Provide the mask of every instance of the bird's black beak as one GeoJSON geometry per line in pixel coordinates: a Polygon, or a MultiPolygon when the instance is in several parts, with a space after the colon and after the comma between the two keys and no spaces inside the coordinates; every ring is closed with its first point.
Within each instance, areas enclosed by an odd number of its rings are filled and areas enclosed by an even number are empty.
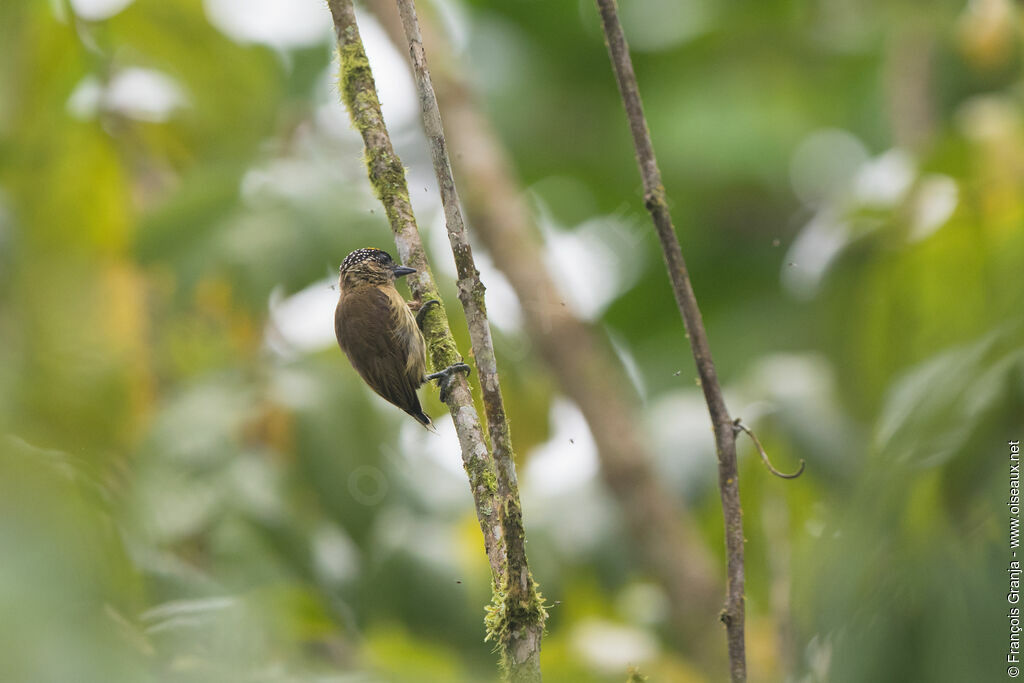
{"type": "Polygon", "coordinates": [[[396,278],[399,278],[416,272],[416,269],[404,266],[397,266],[393,268],[393,273],[396,278]]]}

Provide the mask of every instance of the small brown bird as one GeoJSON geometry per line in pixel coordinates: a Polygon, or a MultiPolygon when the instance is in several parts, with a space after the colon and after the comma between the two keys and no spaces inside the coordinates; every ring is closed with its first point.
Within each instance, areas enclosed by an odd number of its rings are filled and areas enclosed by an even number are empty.
{"type": "Polygon", "coordinates": [[[407,303],[394,286],[396,279],[414,273],[415,269],[395,264],[388,252],[373,248],[364,248],[351,252],[341,264],[339,282],[340,297],[335,313],[335,330],[339,345],[356,371],[375,392],[413,417],[427,428],[431,428],[431,420],[422,410],[416,390],[429,379],[440,380],[442,401],[446,400],[452,373],[458,371],[468,371],[470,366],[460,363],[426,376],[426,346],[420,327],[422,316],[437,301],[431,300],[422,305],[418,316],[414,317],[407,303]]]}

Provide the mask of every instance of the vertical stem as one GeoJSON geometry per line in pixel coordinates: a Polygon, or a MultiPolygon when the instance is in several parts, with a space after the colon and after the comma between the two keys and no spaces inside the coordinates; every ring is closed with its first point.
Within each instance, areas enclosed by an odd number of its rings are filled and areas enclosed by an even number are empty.
{"type": "Polygon", "coordinates": [[[409,44],[409,49],[420,100],[425,132],[429,140],[432,160],[440,191],[451,246],[457,268],[459,297],[465,310],[486,412],[489,433],[499,476],[498,486],[500,495],[506,496],[517,486],[509,431],[499,383],[496,361],[485,305],[485,290],[475,265],[456,190],[438,105],[428,69],[413,2],[400,0],[399,8],[409,44]]]}
{"type": "Polygon", "coordinates": [[[744,630],[744,559],[742,515],[739,493],[734,429],[722,396],[701,315],[667,205],[666,196],[654,153],[626,41],[617,13],[615,0],[596,0],[616,78],[628,118],[645,193],[645,203],[656,229],[677,304],[684,322],[714,430],[718,460],[720,494],[723,508],[727,554],[727,601],[721,617],[727,630],[731,680],[735,683],[746,681],[744,630]]]}
{"type": "Polygon", "coordinates": [[[398,0],[398,7],[407,40],[426,133],[445,214],[449,238],[457,268],[459,297],[466,315],[476,367],[481,385],[485,412],[497,474],[497,485],[508,566],[499,589],[506,594],[503,605],[494,607],[503,617],[493,636],[499,638],[503,653],[503,662],[510,679],[518,681],[540,681],[539,654],[546,612],[527,563],[524,530],[509,429],[501,392],[492,338],[486,312],[484,288],[475,265],[456,190],[438,105],[427,63],[413,0],[398,0]]]}

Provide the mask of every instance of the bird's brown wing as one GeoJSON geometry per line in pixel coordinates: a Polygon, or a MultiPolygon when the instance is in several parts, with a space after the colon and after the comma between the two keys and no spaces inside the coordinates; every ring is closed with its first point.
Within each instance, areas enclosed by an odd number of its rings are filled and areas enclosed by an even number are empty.
{"type": "Polygon", "coordinates": [[[339,344],[355,369],[369,386],[381,396],[425,424],[430,420],[423,414],[416,391],[423,381],[424,374],[422,338],[401,296],[395,291],[393,296],[377,287],[366,287],[344,295],[339,302],[335,316],[335,330],[339,344]],[[412,320],[413,330],[406,329],[407,323],[406,316],[412,320]]]}

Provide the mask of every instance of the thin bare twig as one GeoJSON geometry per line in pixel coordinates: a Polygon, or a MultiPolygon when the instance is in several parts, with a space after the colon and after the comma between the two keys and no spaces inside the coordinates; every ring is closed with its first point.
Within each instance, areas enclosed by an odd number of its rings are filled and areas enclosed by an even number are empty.
{"type": "Polygon", "coordinates": [[[759,453],[764,464],[771,473],[776,476],[785,479],[793,479],[797,478],[804,472],[805,466],[805,460],[801,458],[798,470],[794,473],[786,474],[779,471],[773,466],[765,450],[757,437],[752,430],[742,423],[741,418],[736,418],[733,423],[736,429],[742,431],[748,435],[751,439],[759,453]]]}
{"type": "MultiPolygon", "coordinates": [[[[340,91],[353,123],[362,136],[366,150],[366,161],[370,180],[385,209],[402,263],[418,270],[407,278],[413,294],[420,301],[441,300],[425,254],[411,206],[403,165],[394,151],[382,116],[373,77],[360,37],[351,0],[328,0],[339,45],[341,64],[340,91]]],[[[492,573],[496,581],[502,576],[506,562],[502,528],[497,512],[500,505],[495,484],[496,476],[467,381],[460,375],[452,384],[447,403],[457,432],[492,573]]],[[[424,332],[433,368],[444,368],[461,361],[442,305],[433,308],[425,320],[424,332]]]]}
{"type": "Polygon", "coordinates": [[[484,288],[475,265],[455,186],[439,109],[429,72],[413,0],[398,0],[398,7],[407,40],[425,128],[444,209],[449,238],[457,267],[459,297],[466,315],[474,357],[482,390],[484,406],[497,475],[498,499],[507,556],[507,569],[499,586],[504,600],[492,606],[489,618],[489,636],[495,638],[502,650],[502,662],[510,678],[516,681],[541,681],[539,655],[546,612],[527,563],[524,530],[510,434],[501,392],[492,338],[486,312],[484,288]]]}
{"type": "Polygon", "coordinates": [[[667,205],[666,196],[650,137],[627,44],[617,13],[615,0],[596,0],[610,56],[631,129],[637,159],[643,181],[646,207],[650,213],[659,238],[677,304],[684,322],[714,430],[718,460],[720,494],[723,508],[727,554],[727,600],[720,619],[726,624],[731,680],[735,683],[746,681],[743,530],[734,431],[717,377],[701,315],[667,205]]]}

